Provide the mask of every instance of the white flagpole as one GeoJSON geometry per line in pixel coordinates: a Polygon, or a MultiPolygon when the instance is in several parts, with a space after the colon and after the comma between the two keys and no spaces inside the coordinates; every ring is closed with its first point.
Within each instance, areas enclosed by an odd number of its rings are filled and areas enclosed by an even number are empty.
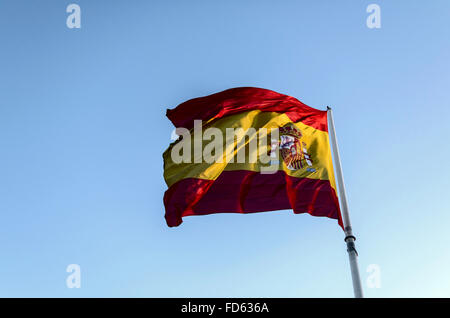
{"type": "Polygon", "coordinates": [[[356,239],[352,232],[352,230],[348,208],[348,206],[343,178],[342,170],[339,152],[335,130],[333,117],[331,108],[327,107],[329,133],[333,150],[334,159],[337,183],[338,183],[341,207],[345,236],[345,241],[347,245],[347,250],[349,257],[354,293],[355,298],[363,298],[363,292],[359,271],[357,258],[358,256],[354,243],[356,239]]]}

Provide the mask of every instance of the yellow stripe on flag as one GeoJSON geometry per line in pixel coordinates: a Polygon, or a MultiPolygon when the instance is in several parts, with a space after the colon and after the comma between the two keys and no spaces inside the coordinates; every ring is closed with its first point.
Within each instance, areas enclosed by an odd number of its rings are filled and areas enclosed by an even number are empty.
{"type": "MultiPolygon", "coordinates": [[[[248,151],[250,140],[244,139],[242,145],[246,147],[244,163],[236,163],[238,150],[236,145],[225,139],[227,128],[241,128],[241,130],[236,130],[238,142],[243,139],[247,130],[254,127],[257,131],[261,128],[265,128],[269,131],[273,128],[280,128],[292,123],[302,134],[298,141],[300,151],[305,151],[311,165],[307,164],[304,156],[302,162],[303,168],[295,165],[294,169],[289,169],[287,160],[282,155],[287,149],[281,150],[279,158],[279,165],[277,169],[285,171],[287,175],[294,177],[325,180],[329,180],[332,187],[336,190],[328,133],[324,131],[316,129],[301,122],[293,123],[286,114],[274,112],[263,112],[259,110],[252,110],[217,119],[213,119],[203,123],[202,132],[209,128],[217,128],[224,137],[223,142],[223,154],[221,162],[206,163],[203,159],[202,163],[194,163],[194,129],[191,130],[190,140],[191,144],[191,163],[174,163],[171,154],[173,148],[180,140],[173,143],[164,153],[164,177],[169,187],[182,179],[191,178],[214,180],[224,171],[242,170],[261,171],[261,164],[259,160],[251,164],[248,151]],[[230,157],[234,158],[234,163],[227,163],[227,151],[230,157]]],[[[202,140],[201,149],[205,148],[212,140],[202,140]]],[[[258,154],[269,151],[270,142],[265,149],[258,149],[258,154]]]]}

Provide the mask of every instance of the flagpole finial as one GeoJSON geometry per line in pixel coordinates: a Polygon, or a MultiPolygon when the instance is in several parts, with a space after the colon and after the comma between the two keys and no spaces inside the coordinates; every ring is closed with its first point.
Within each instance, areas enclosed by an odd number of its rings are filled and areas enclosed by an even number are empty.
{"type": "Polygon", "coordinates": [[[327,110],[331,110],[331,107],[329,106],[327,106],[327,110]]]}

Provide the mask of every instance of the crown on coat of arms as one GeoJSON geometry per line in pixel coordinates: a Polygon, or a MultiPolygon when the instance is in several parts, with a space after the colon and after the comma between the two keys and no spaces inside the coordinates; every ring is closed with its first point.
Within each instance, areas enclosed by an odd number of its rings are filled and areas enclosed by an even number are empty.
{"type": "Polygon", "coordinates": [[[302,134],[300,130],[294,125],[290,123],[280,128],[279,131],[280,135],[289,135],[299,139],[300,138],[302,137],[302,134]]]}

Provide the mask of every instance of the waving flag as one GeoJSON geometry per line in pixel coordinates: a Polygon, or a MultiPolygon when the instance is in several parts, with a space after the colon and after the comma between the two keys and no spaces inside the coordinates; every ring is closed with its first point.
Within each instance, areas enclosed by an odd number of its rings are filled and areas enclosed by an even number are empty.
{"type": "Polygon", "coordinates": [[[296,213],[308,213],[314,216],[324,216],[336,219],[342,227],[342,220],[337,197],[328,133],[327,112],[312,108],[292,97],[264,89],[247,87],[230,89],[215,94],[186,101],[175,108],[167,111],[167,116],[177,129],[177,134],[181,136],[164,152],[164,177],[169,189],[164,194],[165,216],[168,226],[179,226],[184,216],[220,213],[247,213],[291,209],[296,213]]]}

